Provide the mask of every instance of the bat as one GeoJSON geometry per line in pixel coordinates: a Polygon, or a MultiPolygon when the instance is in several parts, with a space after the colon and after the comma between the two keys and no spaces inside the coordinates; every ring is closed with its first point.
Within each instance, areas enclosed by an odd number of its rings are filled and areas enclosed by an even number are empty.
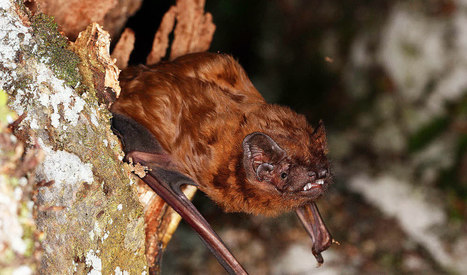
{"type": "Polygon", "coordinates": [[[112,128],[121,140],[126,160],[148,167],[148,173],[141,179],[147,184],[189,223],[227,271],[232,274],[246,274],[246,272],[207,222],[180,190],[181,185],[195,185],[227,212],[240,212],[273,216],[294,210],[313,241],[312,251],[319,264],[323,263],[321,252],[325,250],[334,242],[315,204],[315,200],[322,196],[332,182],[327,155],[326,133],[322,122],[315,128],[311,127],[303,116],[286,107],[267,103],[250,81],[241,65],[228,55],[211,53],[195,53],[149,66],[142,65],[127,68],[119,75],[122,92],[110,109],[113,114],[112,128]]]}

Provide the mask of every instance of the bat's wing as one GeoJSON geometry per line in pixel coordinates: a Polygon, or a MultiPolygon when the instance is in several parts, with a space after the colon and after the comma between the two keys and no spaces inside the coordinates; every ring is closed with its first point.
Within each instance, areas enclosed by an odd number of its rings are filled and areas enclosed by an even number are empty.
{"type": "Polygon", "coordinates": [[[304,226],[306,230],[312,239],[313,244],[312,247],[312,252],[315,257],[317,261],[320,265],[324,262],[321,252],[327,249],[334,241],[322,218],[316,205],[313,201],[297,209],[296,212],[300,220],[304,226]]]}
{"type": "Polygon", "coordinates": [[[231,274],[247,274],[219,237],[213,230],[204,218],[187,198],[179,188],[183,185],[196,185],[194,181],[175,170],[171,170],[170,157],[164,150],[152,134],[143,126],[127,116],[114,113],[112,121],[112,128],[122,141],[124,151],[126,155],[124,159],[149,167],[149,172],[141,179],[147,184],[190,224],[191,227],[195,230],[206,245],[216,257],[223,267],[231,274]]]}

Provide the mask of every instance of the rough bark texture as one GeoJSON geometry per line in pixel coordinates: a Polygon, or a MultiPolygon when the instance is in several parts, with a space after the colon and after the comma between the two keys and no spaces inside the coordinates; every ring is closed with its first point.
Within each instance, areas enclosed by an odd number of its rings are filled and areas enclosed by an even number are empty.
{"type": "MultiPolygon", "coordinates": [[[[109,127],[110,115],[105,105],[98,102],[98,98],[104,102],[106,92],[118,90],[118,70],[111,64],[108,52],[108,36],[94,24],[82,38],[83,43],[76,43],[72,48],[77,54],[70,51],[66,38],[60,35],[54,22],[49,17],[37,14],[33,16],[25,8],[10,1],[0,1],[0,87],[9,95],[9,107],[23,118],[14,128],[14,135],[25,144],[26,154],[39,147],[44,154],[43,161],[26,179],[27,183],[19,186],[20,190],[33,189],[29,197],[23,199],[31,202],[29,212],[34,225],[32,241],[38,240],[40,245],[33,245],[27,249],[5,243],[16,255],[13,259],[41,253],[41,259],[17,263],[2,263],[0,271],[29,269],[43,274],[102,273],[106,274],[126,271],[133,274],[147,272],[144,244],[144,219],[142,207],[137,198],[135,185],[129,178],[129,170],[120,163],[121,155],[119,143],[109,127]],[[83,52],[87,53],[85,60],[83,52]]],[[[23,235],[18,229],[19,243],[28,241],[26,233],[32,231],[23,226],[23,235]]],[[[4,249],[0,258],[5,259],[4,249]]]]}

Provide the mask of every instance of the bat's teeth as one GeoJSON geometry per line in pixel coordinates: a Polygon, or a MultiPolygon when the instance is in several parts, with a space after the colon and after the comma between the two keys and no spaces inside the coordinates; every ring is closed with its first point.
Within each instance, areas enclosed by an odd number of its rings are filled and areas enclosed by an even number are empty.
{"type": "Polygon", "coordinates": [[[311,183],[307,183],[303,188],[303,191],[307,191],[311,189],[312,188],[312,184],[311,183]]]}
{"type": "Polygon", "coordinates": [[[320,185],[323,185],[324,184],[324,180],[322,179],[318,180],[315,182],[320,185]]]}

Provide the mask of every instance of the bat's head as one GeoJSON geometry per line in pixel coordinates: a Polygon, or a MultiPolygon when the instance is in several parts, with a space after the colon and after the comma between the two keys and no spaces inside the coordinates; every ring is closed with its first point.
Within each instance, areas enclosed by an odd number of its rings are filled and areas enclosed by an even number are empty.
{"type": "MultiPolygon", "coordinates": [[[[271,199],[269,205],[272,207],[283,208],[283,211],[289,210],[314,200],[323,194],[331,182],[329,162],[326,156],[327,150],[326,134],[323,125],[320,121],[319,127],[311,131],[302,131],[299,137],[295,135],[288,135],[273,133],[254,132],[246,136],[243,141],[243,164],[247,181],[261,191],[264,195],[268,194],[271,199]]],[[[281,211],[272,209],[271,213],[281,211]]]]}

